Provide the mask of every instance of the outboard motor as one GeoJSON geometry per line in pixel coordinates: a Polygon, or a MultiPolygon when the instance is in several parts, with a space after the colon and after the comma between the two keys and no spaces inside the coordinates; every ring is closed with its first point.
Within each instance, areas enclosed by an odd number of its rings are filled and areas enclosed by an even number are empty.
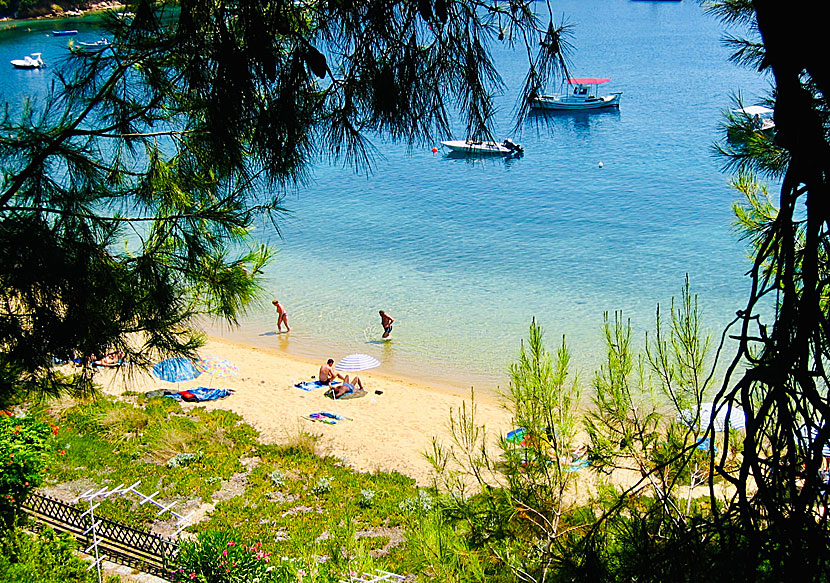
{"type": "Polygon", "coordinates": [[[503,146],[512,152],[519,153],[523,152],[523,148],[518,144],[514,142],[509,137],[503,141],[503,146]]]}

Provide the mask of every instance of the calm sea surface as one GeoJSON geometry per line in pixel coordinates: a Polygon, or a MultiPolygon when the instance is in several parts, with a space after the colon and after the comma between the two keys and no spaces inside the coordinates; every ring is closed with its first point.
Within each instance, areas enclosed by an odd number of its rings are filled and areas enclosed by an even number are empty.
{"type": "MultiPolygon", "coordinates": [[[[749,105],[763,96],[768,84],[762,77],[727,63],[728,50],[721,45],[722,26],[693,2],[634,2],[627,0],[556,0],[555,9],[575,25],[573,75],[612,78],[608,91],[624,91],[619,112],[561,114],[528,120],[515,140],[525,145],[525,156],[514,160],[454,159],[425,147],[411,150],[379,138],[375,142],[381,154],[371,175],[359,175],[342,166],[317,165],[308,186],[289,193],[284,204],[293,212],[281,225],[281,238],[265,225],[256,234],[280,249],[265,281],[269,296],[233,330],[217,327],[211,333],[320,359],[364,351],[382,360],[381,371],[480,388],[505,386],[507,364],[515,360],[533,316],[543,325],[552,351],[565,335],[581,377],[587,380],[603,355],[601,327],[604,312],[624,311],[639,339],[653,324],[655,307],[680,294],[686,273],[701,301],[705,325],[716,334],[743,303],[746,291],[747,252],[732,230],[731,204],[738,198],[711,152],[723,114],[738,92],[749,105]],[[291,333],[276,335],[270,297],[277,297],[288,309],[291,333]],[[382,341],[377,309],[384,309],[396,319],[390,341],[382,341]]],[[[51,71],[16,71],[1,64],[39,50],[48,64],[64,55],[67,39],[47,36],[52,28],[79,28],[78,40],[96,40],[101,36],[77,20],[36,24],[0,34],[0,86],[4,99],[18,104],[23,94],[43,91],[51,71]]],[[[498,50],[496,56],[508,89],[498,101],[497,133],[509,136],[515,99],[525,72],[521,54],[498,50]]],[[[464,139],[460,122],[455,138],[464,139]]]]}

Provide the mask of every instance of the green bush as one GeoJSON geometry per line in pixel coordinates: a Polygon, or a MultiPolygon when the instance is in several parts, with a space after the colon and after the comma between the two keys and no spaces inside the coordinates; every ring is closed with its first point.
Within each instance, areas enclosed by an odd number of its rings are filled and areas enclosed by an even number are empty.
{"type": "Polygon", "coordinates": [[[51,431],[48,425],[31,417],[12,417],[0,414],[0,520],[7,529],[14,524],[16,510],[29,493],[41,483],[46,459],[47,443],[51,431]]]}
{"type": "Polygon", "coordinates": [[[69,535],[56,533],[50,529],[46,529],[38,535],[32,535],[16,530],[6,532],[4,538],[0,540],[0,581],[7,583],[92,583],[97,581],[96,570],[87,570],[88,564],[75,555],[77,545],[69,535]]]}
{"type": "Polygon", "coordinates": [[[258,581],[262,583],[279,580],[275,577],[282,574],[279,569],[270,568],[270,554],[262,551],[260,542],[249,545],[240,542],[239,534],[231,530],[211,530],[199,534],[196,541],[184,541],[179,550],[176,567],[172,573],[173,583],[198,581],[200,583],[227,583],[241,581],[258,581]]]}

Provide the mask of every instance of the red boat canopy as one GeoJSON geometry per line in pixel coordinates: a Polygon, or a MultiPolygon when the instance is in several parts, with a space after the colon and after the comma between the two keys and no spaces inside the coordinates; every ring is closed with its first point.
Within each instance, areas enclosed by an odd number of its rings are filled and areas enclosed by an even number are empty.
{"type": "Polygon", "coordinates": [[[600,84],[605,83],[611,80],[610,78],[570,78],[566,80],[570,84],[579,84],[583,85],[585,84],[596,85],[600,84]]]}

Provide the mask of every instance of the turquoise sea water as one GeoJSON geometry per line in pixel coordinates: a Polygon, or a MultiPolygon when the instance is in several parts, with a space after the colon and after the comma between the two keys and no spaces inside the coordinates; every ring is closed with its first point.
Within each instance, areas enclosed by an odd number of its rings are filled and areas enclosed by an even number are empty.
{"type": "MultiPolygon", "coordinates": [[[[482,388],[505,384],[507,363],[514,361],[533,316],[543,325],[552,350],[564,334],[582,377],[588,377],[602,356],[602,312],[622,310],[639,337],[652,326],[657,302],[667,307],[689,273],[693,291],[700,294],[706,326],[717,334],[741,306],[746,292],[746,251],[732,230],[731,204],[738,198],[710,151],[725,109],[732,107],[732,96],[740,91],[747,104],[759,101],[768,85],[761,76],[727,63],[728,51],[720,42],[724,28],[693,2],[655,3],[620,0],[564,0],[553,4],[575,26],[573,75],[613,78],[607,90],[624,91],[619,111],[565,114],[529,118],[515,138],[527,151],[521,159],[472,160],[431,153],[431,145],[410,149],[378,137],[375,143],[381,153],[370,176],[337,165],[317,164],[309,184],[288,194],[284,203],[293,213],[281,224],[281,238],[266,225],[256,234],[280,249],[265,282],[269,296],[243,320],[241,329],[210,328],[214,334],[320,359],[364,351],[382,360],[381,371],[482,388]],[[272,296],[287,306],[292,332],[275,335],[272,296]],[[384,309],[396,319],[390,341],[382,341],[378,309],[384,309]]],[[[1,64],[37,49],[48,63],[63,51],[67,40],[48,37],[44,28],[0,36],[0,78],[6,100],[43,87],[49,71],[14,71],[1,64]]],[[[511,130],[515,95],[525,74],[521,54],[499,49],[496,54],[508,90],[498,100],[497,131],[505,138],[511,130]]],[[[82,30],[79,40],[96,40],[100,35],[72,24],[82,30]]]]}

